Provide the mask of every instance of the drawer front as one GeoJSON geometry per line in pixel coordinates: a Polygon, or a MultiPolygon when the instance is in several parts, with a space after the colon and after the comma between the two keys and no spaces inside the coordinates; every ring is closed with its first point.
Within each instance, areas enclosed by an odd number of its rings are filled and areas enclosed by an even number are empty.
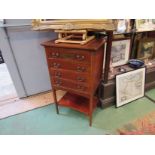
{"type": "Polygon", "coordinates": [[[78,63],[71,61],[66,61],[58,59],[49,59],[49,67],[53,69],[62,69],[75,71],[81,73],[88,73],[90,70],[90,66],[88,64],[78,63]]]}
{"type": "Polygon", "coordinates": [[[66,59],[77,61],[79,62],[90,63],[90,53],[89,51],[85,51],[76,49],[72,49],[58,48],[51,47],[49,51],[49,53],[48,57],[51,58],[56,59],[54,58],[64,59],[68,60],[66,59]]]}
{"type": "Polygon", "coordinates": [[[89,88],[88,85],[86,85],[76,82],[78,83],[74,82],[71,82],[71,81],[58,78],[53,78],[54,86],[62,88],[60,87],[63,87],[67,89],[69,88],[77,91],[82,92],[86,94],[89,92],[89,88]]]}
{"type": "Polygon", "coordinates": [[[85,73],[81,73],[70,71],[58,69],[57,70],[53,69],[50,69],[50,71],[53,77],[61,78],[64,79],[68,79],[76,82],[89,83],[89,74],[85,73]]]}

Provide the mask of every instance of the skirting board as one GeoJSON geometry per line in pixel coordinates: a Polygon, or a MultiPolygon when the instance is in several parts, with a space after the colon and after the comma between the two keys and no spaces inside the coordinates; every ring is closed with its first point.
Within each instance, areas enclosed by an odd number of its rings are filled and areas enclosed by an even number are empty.
{"type": "Polygon", "coordinates": [[[154,88],[155,88],[155,81],[151,82],[147,84],[146,83],[145,89],[146,91],[151,89],[154,88]]]}

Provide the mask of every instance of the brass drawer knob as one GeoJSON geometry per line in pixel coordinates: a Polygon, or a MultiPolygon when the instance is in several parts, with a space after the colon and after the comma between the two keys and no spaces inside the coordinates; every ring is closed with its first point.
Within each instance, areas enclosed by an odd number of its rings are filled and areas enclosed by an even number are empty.
{"type": "Polygon", "coordinates": [[[77,70],[77,71],[81,71],[79,70],[81,69],[78,65],[77,70]]]}
{"type": "Polygon", "coordinates": [[[76,55],[76,58],[79,59],[80,57],[80,55],[76,55]]]}
{"type": "Polygon", "coordinates": [[[53,66],[55,68],[59,68],[60,66],[60,64],[58,63],[53,63],[52,67],[53,66]]]}
{"type": "Polygon", "coordinates": [[[54,51],[52,54],[52,58],[58,58],[59,57],[59,53],[57,52],[55,53],[54,51]]]}
{"type": "Polygon", "coordinates": [[[62,81],[58,80],[56,82],[57,87],[58,85],[59,87],[62,83],[62,81]]]}
{"type": "Polygon", "coordinates": [[[81,56],[80,60],[84,60],[85,58],[85,56],[81,56]]]}
{"type": "Polygon", "coordinates": [[[76,58],[79,60],[84,60],[85,58],[85,56],[81,55],[83,56],[77,55],[76,54],[76,58]]]}
{"type": "Polygon", "coordinates": [[[80,69],[84,72],[86,69],[87,68],[83,67],[80,69]]]}
{"type": "Polygon", "coordinates": [[[82,90],[84,90],[84,87],[80,85],[77,85],[77,89],[82,90]]]}
{"type": "Polygon", "coordinates": [[[84,67],[83,67],[78,66],[77,69],[78,72],[83,72],[87,69],[84,67]]]}
{"type": "Polygon", "coordinates": [[[61,73],[60,72],[56,72],[55,75],[57,77],[61,77],[61,73]]]}
{"type": "Polygon", "coordinates": [[[84,82],[85,80],[85,78],[79,77],[77,77],[77,80],[80,82],[84,82]]]}

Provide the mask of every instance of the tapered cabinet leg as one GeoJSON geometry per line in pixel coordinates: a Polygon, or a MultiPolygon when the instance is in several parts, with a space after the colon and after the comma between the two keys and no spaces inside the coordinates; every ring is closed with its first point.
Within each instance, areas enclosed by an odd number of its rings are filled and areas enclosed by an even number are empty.
{"type": "Polygon", "coordinates": [[[93,97],[90,97],[89,110],[89,126],[92,126],[92,115],[93,103],[93,97]]]}
{"type": "Polygon", "coordinates": [[[89,125],[91,128],[92,124],[92,114],[90,114],[89,119],[89,125]]]}
{"type": "Polygon", "coordinates": [[[57,103],[56,91],[57,90],[53,89],[53,96],[56,107],[56,111],[58,115],[59,114],[58,101],[57,103]]]}

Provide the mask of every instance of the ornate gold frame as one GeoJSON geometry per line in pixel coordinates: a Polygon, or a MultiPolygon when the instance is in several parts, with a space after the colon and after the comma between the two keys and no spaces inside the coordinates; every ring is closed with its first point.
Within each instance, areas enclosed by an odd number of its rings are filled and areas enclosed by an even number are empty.
{"type": "Polygon", "coordinates": [[[110,30],[114,30],[116,29],[114,24],[113,20],[107,19],[68,19],[60,20],[62,19],[52,20],[34,19],[33,21],[32,19],[32,24],[33,30],[84,30],[93,31],[91,30],[99,31],[110,30]]]}
{"type": "Polygon", "coordinates": [[[142,60],[149,59],[153,59],[155,56],[155,39],[153,38],[145,38],[143,39],[142,39],[139,41],[137,53],[137,58],[142,60]],[[143,44],[148,42],[154,42],[154,45],[152,53],[149,57],[142,57],[140,53],[142,52],[142,48],[141,50],[143,44]]]}

